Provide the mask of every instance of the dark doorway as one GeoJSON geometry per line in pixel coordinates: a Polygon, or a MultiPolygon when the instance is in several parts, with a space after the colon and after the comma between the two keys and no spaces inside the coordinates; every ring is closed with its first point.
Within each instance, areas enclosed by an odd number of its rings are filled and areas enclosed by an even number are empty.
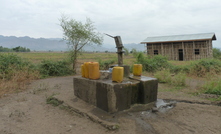
{"type": "Polygon", "coordinates": [[[183,61],[183,49],[178,49],[179,57],[179,61],[183,61]]]}

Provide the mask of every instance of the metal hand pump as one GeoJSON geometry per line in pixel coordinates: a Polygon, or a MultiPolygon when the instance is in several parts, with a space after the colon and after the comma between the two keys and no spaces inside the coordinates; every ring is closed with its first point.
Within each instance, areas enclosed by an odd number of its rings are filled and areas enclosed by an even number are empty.
{"type": "Polygon", "coordinates": [[[123,45],[121,39],[121,37],[119,36],[112,36],[108,34],[104,34],[110,37],[115,39],[116,49],[117,47],[118,61],[118,66],[122,66],[123,64],[123,55],[124,51],[121,49],[123,49],[123,45]]]}

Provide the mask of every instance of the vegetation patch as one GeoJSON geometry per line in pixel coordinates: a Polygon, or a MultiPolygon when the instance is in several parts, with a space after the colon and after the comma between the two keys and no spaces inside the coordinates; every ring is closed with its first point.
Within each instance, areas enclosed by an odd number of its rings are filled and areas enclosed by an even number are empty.
{"type": "Polygon", "coordinates": [[[40,63],[39,68],[40,72],[43,77],[54,76],[60,76],[69,75],[73,73],[73,72],[70,66],[71,63],[65,60],[58,61],[48,60],[44,60],[40,63]]]}
{"type": "Polygon", "coordinates": [[[113,59],[103,61],[102,59],[98,59],[99,64],[100,68],[100,70],[107,70],[112,63],[113,65],[116,61],[117,60],[113,59]]]}
{"type": "Polygon", "coordinates": [[[148,72],[154,72],[159,71],[161,70],[170,68],[171,64],[168,61],[166,57],[159,55],[155,56],[151,58],[152,57],[144,56],[145,55],[141,52],[137,54],[136,59],[137,59],[136,63],[138,64],[142,64],[143,66],[143,70],[147,71],[148,72]]]}
{"type": "Polygon", "coordinates": [[[154,77],[156,77],[160,83],[167,83],[174,86],[181,87],[186,85],[185,83],[186,79],[186,75],[183,73],[171,74],[169,70],[160,70],[162,71],[157,71],[154,75],[154,77]]]}
{"type": "Polygon", "coordinates": [[[213,57],[217,59],[221,59],[221,50],[217,48],[213,48],[213,57]]]}
{"type": "Polygon", "coordinates": [[[58,99],[53,97],[53,95],[51,96],[46,99],[46,103],[49,104],[53,105],[54,106],[58,106],[64,103],[63,102],[63,101],[58,100],[58,99]]]}
{"type": "Polygon", "coordinates": [[[208,94],[212,94],[221,95],[221,80],[211,80],[213,81],[208,81],[205,85],[204,84],[202,88],[203,88],[205,93],[208,94]]]}
{"type": "Polygon", "coordinates": [[[31,63],[12,53],[8,54],[0,54],[0,96],[13,92],[16,92],[24,90],[26,86],[26,84],[30,82],[31,80],[39,78],[39,72],[40,71],[36,70],[35,66],[31,64],[31,63]]]}
{"type": "Polygon", "coordinates": [[[154,75],[154,77],[156,77],[160,83],[166,83],[171,82],[172,77],[170,71],[168,70],[160,70],[162,71],[157,71],[154,75]]]}
{"type": "Polygon", "coordinates": [[[192,62],[192,64],[187,67],[189,69],[185,70],[188,74],[193,75],[199,77],[203,77],[207,75],[208,74],[213,74],[215,75],[220,73],[221,71],[221,61],[217,59],[203,59],[196,61],[192,62]]]}
{"type": "Polygon", "coordinates": [[[30,52],[30,49],[25,47],[17,46],[19,47],[11,48],[12,49],[9,48],[0,46],[0,52],[30,52]]]}

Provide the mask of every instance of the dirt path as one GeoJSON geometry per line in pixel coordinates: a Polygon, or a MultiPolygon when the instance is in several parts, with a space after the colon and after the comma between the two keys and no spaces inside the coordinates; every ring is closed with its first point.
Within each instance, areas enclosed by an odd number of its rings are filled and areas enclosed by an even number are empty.
{"type": "MultiPolygon", "coordinates": [[[[153,112],[149,111],[131,112],[126,112],[116,115],[110,115],[119,125],[119,129],[112,131],[108,130],[100,124],[89,120],[87,116],[83,116],[74,112],[71,113],[66,110],[46,104],[46,99],[51,96],[59,96],[60,98],[67,99],[73,96],[73,99],[69,99],[69,101],[77,104],[81,107],[92,107],[74,97],[73,92],[73,85],[72,81],[73,76],[61,77],[34,81],[25,92],[10,95],[0,99],[0,134],[72,134],[70,133],[79,134],[97,134],[101,133],[134,134],[152,133],[155,134],[168,134],[177,133],[190,134],[194,133],[198,134],[219,134],[221,131],[221,107],[214,105],[207,105],[211,102],[192,96],[190,96],[177,92],[159,92],[158,98],[167,99],[185,100],[197,103],[193,104],[181,102],[177,103],[175,107],[166,112],[153,112]],[[207,104],[196,104],[199,102],[204,102],[207,104]]],[[[92,111],[95,115],[102,116],[96,110],[92,111]]]]}

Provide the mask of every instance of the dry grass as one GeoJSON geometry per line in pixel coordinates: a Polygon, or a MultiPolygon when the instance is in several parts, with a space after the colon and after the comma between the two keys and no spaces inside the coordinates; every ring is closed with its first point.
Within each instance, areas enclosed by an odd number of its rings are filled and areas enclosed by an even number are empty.
{"type": "Polygon", "coordinates": [[[41,76],[40,75],[38,71],[34,71],[30,72],[29,70],[24,68],[23,70],[18,70],[20,71],[13,72],[11,78],[9,80],[5,79],[0,79],[0,97],[4,96],[8,94],[22,91],[26,89],[27,84],[29,84],[31,80],[37,79],[41,76]]]}
{"type": "MultiPolygon", "coordinates": [[[[60,60],[64,59],[68,57],[68,53],[64,52],[32,52],[28,53],[17,53],[18,55],[19,56],[23,58],[28,59],[30,62],[38,64],[39,63],[43,60],[48,60],[46,59],[55,60],[60,60]]],[[[99,60],[97,59],[108,60],[113,59],[117,59],[117,54],[115,53],[82,53],[78,58],[78,63],[91,62],[96,62],[99,60]]],[[[134,58],[132,54],[130,54],[126,56],[122,56],[124,57],[124,64],[129,65],[133,64],[136,59],[134,58]]]]}

